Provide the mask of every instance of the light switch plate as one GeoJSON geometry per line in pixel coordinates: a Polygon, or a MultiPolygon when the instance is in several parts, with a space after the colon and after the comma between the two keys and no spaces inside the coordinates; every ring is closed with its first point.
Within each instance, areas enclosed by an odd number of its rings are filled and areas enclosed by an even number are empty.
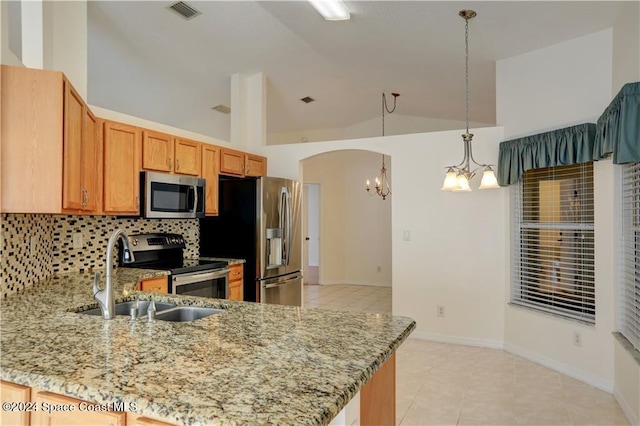
{"type": "Polygon", "coordinates": [[[403,230],[403,240],[406,241],[411,241],[411,231],[409,230],[403,230]]]}

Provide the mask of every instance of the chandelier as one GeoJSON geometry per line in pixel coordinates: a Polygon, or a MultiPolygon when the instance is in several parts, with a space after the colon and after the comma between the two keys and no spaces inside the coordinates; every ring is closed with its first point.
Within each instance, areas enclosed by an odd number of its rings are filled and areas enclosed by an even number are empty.
{"type": "Polygon", "coordinates": [[[480,189],[499,188],[495,174],[492,165],[479,163],[473,158],[471,142],[473,135],[469,133],[469,76],[468,21],[476,16],[476,12],[472,10],[462,10],[458,13],[465,21],[465,91],[466,113],[466,133],[462,135],[464,146],[464,157],[461,163],[447,167],[444,182],[441,189],[447,191],[460,191],[467,192],[471,191],[469,182],[476,174],[479,169],[483,167],[483,174],[479,188],[480,189]],[[472,163],[478,168],[471,169],[472,163]]]}
{"type": "MultiPolygon", "coordinates": [[[[375,184],[374,188],[376,194],[384,200],[391,194],[390,182],[387,176],[387,170],[385,166],[385,155],[382,153],[382,163],[380,177],[374,177],[375,184]]],[[[390,114],[394,112],[396,108],[398,93],[391,93],[394,98],[393,109],[388,108],[385,94],[383,91],[382,96],[382,136],[385,137],[385,123],[384,119],[385,115],[385,111],[390,114]]],[[[370,180],[366,180],[366,190],[368,194],[372,196],[375,194],[371,192],[370,180]]]]}

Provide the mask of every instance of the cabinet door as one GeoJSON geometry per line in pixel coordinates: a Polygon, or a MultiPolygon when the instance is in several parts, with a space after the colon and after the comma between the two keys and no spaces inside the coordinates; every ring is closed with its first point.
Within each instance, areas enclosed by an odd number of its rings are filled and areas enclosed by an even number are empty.
{"type": "Polygon", "coordinates": [[[83,141],[82,158],[82,178],[84,194],[84,211],[93,213],[98,211],[98,201],[100,197],[98,193],[100,189],[98,182],[98,177],[99,171],[98,166],[100,153],[98,132],[99,126],[96,118],[89,109],[85,107],[85,129],[83,141]]]}
{"type": "Polygon", "coordinates": [[[173,139],[171,136],[161,133],[148,130],[143,130],[142,135],[142,169],[169,172],[173,172],[173,139]]]}
{"type": "Polygon", "coordinates": [[[245,154],[239,151],[229,149],[221,148],[220,153],[220,173],[222,174],[238,176],[244,176],[244,160],[245,154]]]}
{"type": "Polygon", "coordinates": [[[127,426],[173,426],[172,424],[142,416],[132,413],[127,413],[126,422],[127,426]]]}
{"type": "Polygon", "coordinates": [[[136,127],[113,122],[105,121],[104,126],[104,190],[103,196],[104,212],[114,214],[139,214],[139,180],[140,158],[140,131],[136,127]]]}
{"type": "Polygon", "coordinates": [[[247,154],[245,161],[245,176],[254,176],[258,177],[262,176],[266,176],[267,162],[267,158],[250,154],[247,154]]]}
{"type": "Polygon", "coordinates": [[[237,284],[229,286],[229,292],[228,299],[230,300],[239,301],[243,301],[243,287],[242,283],[237,283],[237,284]]]}
{"type": "Polygon", "coordinates": [[[219,154],[220,148],[216,146],[206,144],[202,144],[202,173],[201,177],[206,180],[206,189],[205,212],[206,215],[218,215],[218,196],[219,154]]]}
{"type": "Polygon", "coordinates": [[[159,293],[164,294],[168,294],[168,279],[165,275],[165,277],[161,277],[141,280],[140,283],[140,291],[159,293]]]}
{"type": "Polygon", "coordinates": [[[84,196],[82,182],[82,174],[83,160],[82,153],[83,131],[85,116],[85,107],[84,102],[69,82],[65,78],[64,83],[64,88],[63,155],[63,209],[70,210],[81,210],[84,206],[84,196]]]}
{"type": "MultiPolygon", "coordinates": [[[[17,403],[26,403],[30,402],[30,397],[31,389],[28,387],[8,382],[0,381],[0,398],[2,403],[6,402],[17,403]]],[[[30,421],[30,412],[26,411],[10,411],[0,410],[0,425],[23,426],[28,426],[30,421]]]]}
{"type": "Polygon", "coordinates": [[[174,147],[175,145],[175,158],[174,173],[183,174],[196,176],[200,176],[201,170],[201,152],[200,143],[183,139],[175,138],[174,147]]]}
{"type": "Polygon", "coordinates": [[[32,414],[32,418],[31,425],[38,426],[76,426],[96,425],[125,426],[126,418],[126,413],[122,412],[79,411],[78,408],[81,400],[71,398],[47,392],[40,391],[36,393],[33,401],[37,403],[39,408],[45,403],[50,405],[63,406],[73,406],[75,409],[69,412],[61,411],[57,411],[50,413],[40,409],[32,414]]]}

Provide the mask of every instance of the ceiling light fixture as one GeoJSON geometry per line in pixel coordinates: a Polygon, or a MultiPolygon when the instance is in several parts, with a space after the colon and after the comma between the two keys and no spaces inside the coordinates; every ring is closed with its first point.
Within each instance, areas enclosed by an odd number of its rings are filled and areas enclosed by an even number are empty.
{"type": "MultiPolygon", "coordinates": [[[[382,163],[380,177],[375,177],[375,193],[384,200],[391,194],[390,182],[387,176],[387,170],[385,164],[385,155],[382,153],[382,163]]],[[[385,137],[385,111],[390,114],[394,112],[396,108],[398,93],[392,93],[394,100],[393,108],[389,110],[386,100],[386,96],[383,91],[382,98],[382,136],[385,137]]],[[[370,184],[370,180],[366,180],[366,190],[369,195],[373,196],[374,194],[369,191],[371,191],[370,184]]]]}
{"type": "Polygon", "coordinates": [[[466,133],[462,135],[464,146],[464,158],[460,164],[453,166],[448,166],[443,185],[441,189],[447,191],[456,191],[467,192],[471,191],[469,182],[476,174],[476,172],[480,167],[484,169],[483,175],[479,189],[499,188],[495,174],[492,165],[477,163],[473,157],[471,143],[473,135],[469,133],[469,81],[468,26],[469,20],[476,16],[476,12],[472,10],[463,10],[458,13],[465,21],[465,91],[466,113],[466,133]],[[471,171],[471,163],[479,167],[471,171]]]}
{"type": "Polygon", "coordinates": [[[338,20],[350,20],[350,12],[345,5],[342,0],[308,0],[315,9],[323,16],[325,20],[335,21],[338,20]]]}

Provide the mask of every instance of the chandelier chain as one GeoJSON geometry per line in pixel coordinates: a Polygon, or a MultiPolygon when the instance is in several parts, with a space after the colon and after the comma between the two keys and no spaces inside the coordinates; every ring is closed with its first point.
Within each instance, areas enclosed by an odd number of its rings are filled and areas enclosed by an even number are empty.
{"type": "Polygon", "coordinates": [[[469,47],[468,36],[469,18],[465,18],[465,94],[466,116],[466,133],[469,134],[469,47]]]}

